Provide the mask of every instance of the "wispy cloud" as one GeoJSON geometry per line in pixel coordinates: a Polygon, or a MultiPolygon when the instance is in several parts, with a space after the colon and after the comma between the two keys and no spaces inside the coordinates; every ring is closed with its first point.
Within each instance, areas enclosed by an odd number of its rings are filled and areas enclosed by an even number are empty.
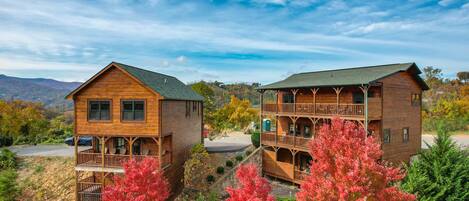
{"type": "Polygon", "coordinates": [[[0,72],[26,75],[26,69],[33,69],[34,72],[52,70],[51,78],[83,80],[108,63],[114,60],[148,68],[180,77],[186,82],[203,79],[230,81],[255,81],[268,82],[278,80],[290,72],[362,65],[415,61],[422,66],[431,65],[448,69],[450,74],[469,66],[465,53],[469,51],[469,12],[468,1],[443,1],[428,3],[417,1],[379,1],[365,4],[360,1],[286,0],[181,1],[166,1],[162,0],[132,1],[110,0],[93,2],[77,1],[46,1],[34,2],[26,1],[0,1],[0,19],[2,26],[0,33],[0,72]],[[71,70],[83,72],[71,78],[65,73],[71,70]]]}

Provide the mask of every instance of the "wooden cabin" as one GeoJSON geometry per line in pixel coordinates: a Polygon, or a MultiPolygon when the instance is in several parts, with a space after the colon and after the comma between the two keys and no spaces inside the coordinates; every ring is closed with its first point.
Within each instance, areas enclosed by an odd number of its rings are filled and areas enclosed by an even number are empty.
{"type": "Polygon", "coordinates": [[[257,88],[261,93],[261,119],[271,119],[274,129],[261,130],[261,143],[263,147],[263,174],[300,184],[304,177],[309,171],[309,163],[314,157],[309,155],[307,145],[319,129],[322,124],[330,122],[333,117],[338,116],[343,119],[355,122],[363,127],[371,135],[378,137],[381,141],[383,153],[382,159],[395,164],[406,163],[421,149],[421,107],[422,91],[429,89],[425,82],[420,77],[421,72],[415,63],[405,63],[401,64],[394,64],[294,74],[284,80],[257,88]],[[269,90],[275,92],[276,98],[275,102],[263,103],[263,93],[269,90]]]}
{"type": "Polygon", "coordinates": [[[67,99],[73,100],[75,117],[74,128],[76,164],[76,200],[101,200],[101,194],[104,187],[113,183],[112,177],[123,173],[122,162],[132,159],[139,161],[147,157],[153,157],[159,159],[161,167],[170,183],[174,193],[182,189],[183,165],[188,155],[190,148],[195,144],[202,142],[203,114],[203,98],[183,83],[174,77],[119,63],[112,62],[91,78],[68,95],[67,99]],[[86,150],[78,151],[77,142],[83,136],[92,136],[92,147],[86,150]]]}

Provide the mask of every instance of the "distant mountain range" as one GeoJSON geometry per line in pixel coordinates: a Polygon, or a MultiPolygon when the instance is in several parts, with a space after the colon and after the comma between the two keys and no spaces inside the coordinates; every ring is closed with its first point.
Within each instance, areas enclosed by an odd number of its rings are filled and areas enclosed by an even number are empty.
{"type": "Polygon", "coordinates": [[[63,109],[71,108],[71,102],[64,99],[65,95],[69,93],[72,90],[78,87],[81,83],[79,82],[64,82],[51,79],[37,78],[26,78],[12,77],[0,74],[0,99],[10,100],[14,99],[18,99],[37,102],[42,102],[45,106],[50,107],[66,107],[63,109]]]}

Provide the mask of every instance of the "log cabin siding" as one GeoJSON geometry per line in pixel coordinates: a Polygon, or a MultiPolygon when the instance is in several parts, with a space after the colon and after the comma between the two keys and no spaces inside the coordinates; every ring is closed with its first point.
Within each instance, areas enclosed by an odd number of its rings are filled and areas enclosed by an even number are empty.
{"type": "Polygon", "coordinates": [[[382,129],[387,129],[388,127],[391,131],[391,142],[388,144],[383,144],[382,147],[384,154],[383,159],[394,163],[409,162],[410,157],[418,153],[421,147],[421,105],[417,106],[413,106],[411,103],[411,97],[412,93],[422,94],[422,89],[421,88],[412,76],[405,72],[400,72],[380,80],[383,84],[383,112],[382,129]],[[402,133],[402,128],[409,127],[409,141],[406,143],[403,142],[402,133]]]}
{"type": "Polygon", "coordinates": [[[180,192],[182,185],[182,181],[184,173],[183,164],[189,156],[190,149],[196,144],[201,142],[202,132],[202,103],[197,101],[183,101],[164,100],[160,101],[162,113],[162,131],[163,135],[172,135],[172,164],[165,174],[172,186],[173,192],[180,192]]]}
{"type": "Polygon", "coordinates": [[[150,135],[154,136],[158,135],[158,101],[161,97],[144,87],[135,80],[117,68],[112,67],[86,86],[75,95],[76,131],[76,135],[106,135],[110,136],[119,135],[125,136],[136,135],[150,135]],[[121,122],[121,100],[125,99],[141,99],[145,100],[145,121],[139,122],[121,122]],[[105,99],[111,100],[111,120],[103,122],[92,122],[88,121],[88,100],[105,99]]]}

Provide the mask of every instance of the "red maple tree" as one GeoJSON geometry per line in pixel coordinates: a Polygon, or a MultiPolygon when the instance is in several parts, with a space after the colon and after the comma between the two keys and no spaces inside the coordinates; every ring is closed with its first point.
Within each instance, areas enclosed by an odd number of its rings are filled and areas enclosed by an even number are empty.
{"type": "Polygon", "coordinates": [[[269,194],[271,190],[271,186],[266,179],[258,175],[257,167],[253,164],[249,164],[245,165],[241,165],[236,172],[236,177],[240,186],[236,189],[231,187],[227,187],[226,190],[230,197],[225,201],[274,201],[274,197],[269,194]]]}
{"type": "Polygon", "coordinates": [[[123,163],[124,173],[124,177],[114,176],[114,185],[106,187],[103,193],[103,201],[163,201],[169,197],[170,193],[169,185],[167,181],[164,177],[163,172],[159,166],[158,160],[153,158],[148,157],[139,162],[132,160],[123,163]]]}
{"type": "Polygon", "coordinates": [[[397,187],[392,184],[402,179],[406,175],[398,168],[390,167],[378,162],[382,155],[379,142],[372,136],[367,136],[363,128],[358,126],[352,122],[342,120],[338,118],[333,118],[331,125],[326,124],[322,126],[318,134],[309,144],[309,149],[313,159],[310,169],[310,174],[301,185],[301,189],[297,194],[297,200],[301,201],[322,200],[388,200],[392,201],[409,200],[415,200],[415,196],[401,191],[397,187]]]}

